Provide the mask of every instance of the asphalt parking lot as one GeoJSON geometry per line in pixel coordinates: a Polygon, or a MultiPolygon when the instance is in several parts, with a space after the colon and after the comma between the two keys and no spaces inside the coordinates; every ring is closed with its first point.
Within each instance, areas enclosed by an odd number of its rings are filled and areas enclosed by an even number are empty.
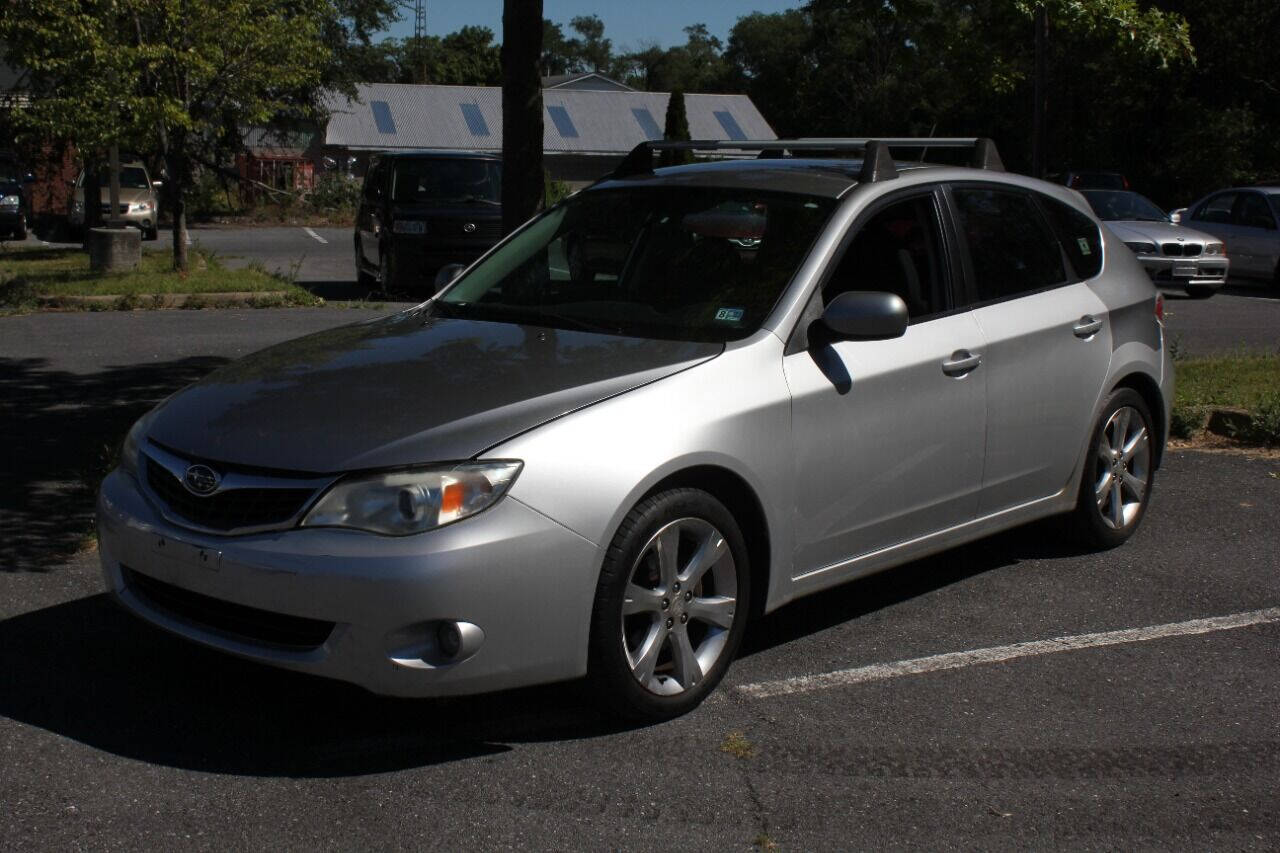
{"type": "MultiPolygon", "coordinates": [[[[1080,553],[1045,523],[1023,528],[796,603],[751,626],[744,652],[713,699],[685,718],[661,726],[621,728],[596,714],[572,684],[452,701],[386,701],[350,687],[239,662],[173,639],[115,610],[102,594],[85,508],[102,455],[145,408],[219,364],[270,343],[379,312],[300,308],[293,310],[47,314],[0,319],[0,776],[0,847],[445,847],[691,849],[975,848],[1276,848],[1280,837],[1280,548],[1274,528],[1280,501],[1280,454],[1173,450],[1166,459],[1145,524],[1129,545],[1105,554],[1080,553]]],[[[1169,327],[1190,353],[1278,346],[1280,302],[1248,291],[1203,302],[1170,299],[1169,327]]]]}

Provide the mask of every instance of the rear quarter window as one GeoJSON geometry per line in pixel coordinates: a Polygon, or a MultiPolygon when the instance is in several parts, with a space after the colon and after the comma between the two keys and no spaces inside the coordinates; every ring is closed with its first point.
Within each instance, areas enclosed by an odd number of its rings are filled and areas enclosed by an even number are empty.
{"type": "Polygon", "coordinates": [[[1051,225],[1054,229],[1077,275],[1082,279],[1092,278],[1101,272],[1102,260],[1102,238],[1097,224],[1088,216],[1067,204],[1045,196],[1037,196],[1051,225]]]}
{"type": "Polygon", "coordinates": [[[983,303],[1013,297],[1065,283],[1067,279],[1063,257],[1058,240],[1039,211],[1029,192],[1015,189],[976,187],[956,187],[953,194],[961,235],[967,244],[977,303],[983,303]]]}

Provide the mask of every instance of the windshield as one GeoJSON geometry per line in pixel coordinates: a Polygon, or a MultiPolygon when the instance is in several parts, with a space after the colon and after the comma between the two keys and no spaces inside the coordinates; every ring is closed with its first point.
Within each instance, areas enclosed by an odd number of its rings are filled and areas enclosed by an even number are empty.
{"type": "Polygon", "coordinates": [[[1081,191],[1100,219],[1107,221],[1141,221],[1168,222],[1168,216],[1164,211],[1147,198],[1135,192],[1127,191],[1087,190],[1081,191]]]}
{"type": "Polygon", "coordinates": [[[501,163],[496,161],[475,159],[456,159],[406,158],[395,161],[392,189],[393,201],[403,203],[481,203],[497,205],[501,199],[501,163]]]}
{"type": "MultiPolygon", "coordinates": [[[[150,185],[145,168],[133,166],[121,166],[120,171],[120,189],[149,189],[150,185]]],[[[99,183],[101,187],[106,188],[110,186],[110,169],[104,169],[99,172],[99,183]]],[[[83,174],[80,182],[83,184],[83,174]]]]}
{"type": "Polygon", "coordinates": [[[435,301],[443,314],[654,338],[720,343],[745,337],[759,328],[799,266],[836,204],[832,199],[781,193],[669,187],[582,192],[536,219],[435,301]]]}

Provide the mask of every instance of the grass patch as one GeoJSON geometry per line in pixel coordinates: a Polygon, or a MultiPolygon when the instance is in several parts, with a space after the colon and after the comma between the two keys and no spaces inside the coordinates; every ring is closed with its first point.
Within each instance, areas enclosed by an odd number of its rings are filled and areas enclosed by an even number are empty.
{"type": "Polygon", "coordinates": [[[1176,391],[1171,432],[1175,437],[1188,438],[1203,426],[1207,412],[1212,408],[1226,407],[1245,410],[1253,416],[1253,425],[1249,430],[1233,437],[1264,443],[1280,443],[1280,354],[1247,354],[1231,356],[1180,360],[1177,366],[1176,391]]]}
{"type": "Polygon", "coordinates": [[[318,299],[283,276],[273,274],[259,267],[227,269],[213,253],[192,248],[187,273],[173,272],[171,254],[164,250],[144,250],[139,269],[135,272],[106,275],[90,271],[87,253],[78,249],[50,249],[11,251],[7,249],[0,253],[0,307],[11,309],[32,308],[40,297],[119,296],[105,307],[126,309],[162,307],[164,294],[215,293],[286,294],[261,298],[271,304],[321,304],[318,299]]]}
{"type": "Polygon", "coordinates": [[[741,760],[748,759],[754,755],[754,747],[742,732],[731,732],[725,738],[721,745],[721,750],[741,760]]]}

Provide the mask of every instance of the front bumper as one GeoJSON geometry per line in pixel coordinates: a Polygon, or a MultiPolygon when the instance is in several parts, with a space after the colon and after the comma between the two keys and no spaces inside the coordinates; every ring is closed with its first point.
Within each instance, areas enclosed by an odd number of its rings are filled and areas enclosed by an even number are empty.
{"type": "MultiPolygon", "coordinates": [[[[138,228],[143,231],[155,230],[157,221],[156,211],[152,209],[144,212],[129,212],[120,214],[115,218],[127,226],[138,228]]],[[[78,212],[73,209],[68,215],[68,223],[72,226],[77,227],[84,224],[84,215],[82,210],[78,212]]],[[[102,213],[102,219],[105,224],[112,220],[108,211],[105,210],[102,213]]]]}
{"type": "Polygon", "coordinates": [[[1220,287],[1226,282],[1230,263],[1229,258],[1221,255],[1202,255],[1194,257],[1172,257],[1153,255],[1139,255],[1138,259],[1153,281],[1159,285],[1175,287],[1179,286],[1220,287]]]}
{"type": "Polygon", "coordinates": [[[572,678],[585,673],[588,633],[600,557],[597,546],[509,496],[480,515],[429,533],[392,538],[335,529],[300,529],[236,537],[213,536],[186,530],[161,518],[130,475],[115,470],[101,485],[97,509],[101,562],[108,589],[121,605],[149,622],[194,641],[259,662],[355,683],[375,693],[403,696],[462,695],[572,678]],[[193,610],[167,605],[184,597],[210,599],[262,613],[334,624],[324,641],[310,648],[281,645],[193,610]],[[477,625],[484,635],[478,646],[454,662],[442,661],[434,643],[434,628],[443,619],[477,625]],[[167,599],[147,595],[155,580],[178,594],[167,599]],[[131,584],[130,572],[145,576],[131,584]]]}

